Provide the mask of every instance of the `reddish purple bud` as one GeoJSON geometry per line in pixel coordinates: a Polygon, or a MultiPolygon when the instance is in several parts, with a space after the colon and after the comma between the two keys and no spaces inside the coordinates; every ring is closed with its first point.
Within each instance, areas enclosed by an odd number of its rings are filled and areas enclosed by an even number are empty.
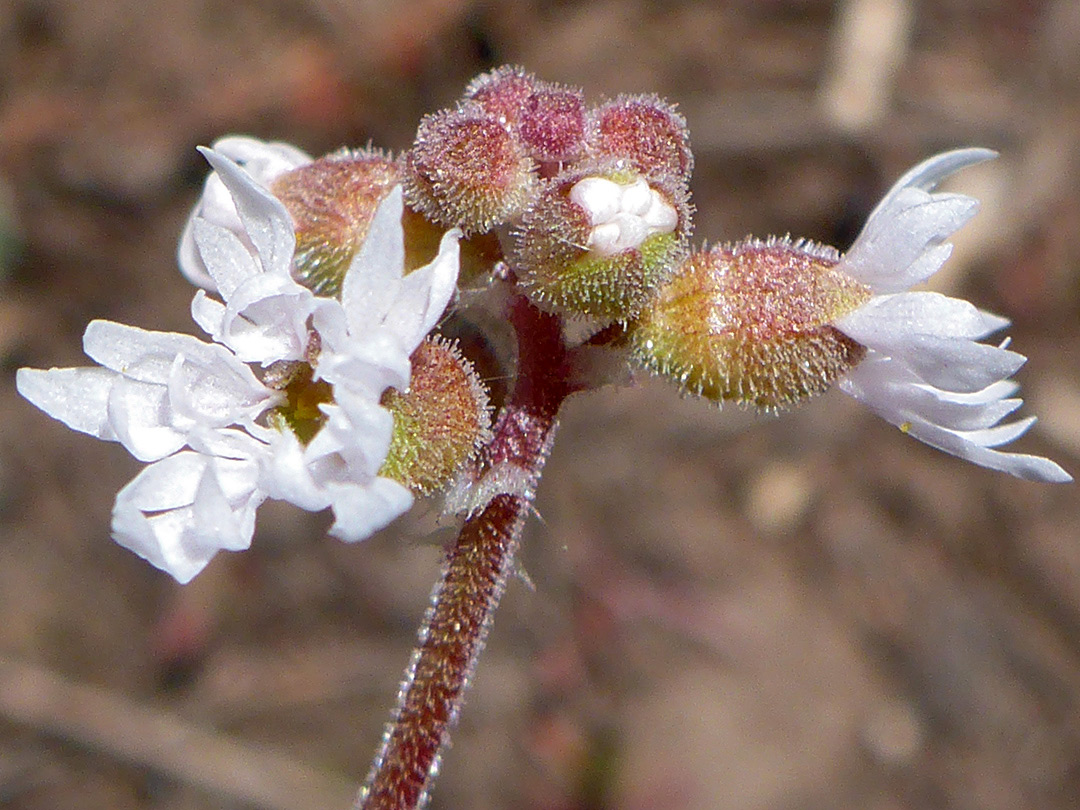
{"type": "Polygon", "coordinates": [[[533,157],[539,161],[566,162],[580,157],[584,150],[585,122],[584,94],[579,90],[552,85],[544,85],[531,95],[526,101],[520,124],[520,135],[533,157]]]}
{"type": "Polygon", "coordinates": [[[465,98],[475,102],[486,111],[502,119],[504,123],[516,125],[520,122],[528,101],[539,84],[534,75],[517,66],[506,65],[476,77],[466,87],[465,98]]]}
{"type": "Polygon", "coordinates": [[[443,110],[422,119],[413,147],[406,157],[405,193],[408,204],[432,221],[445,226],[459,226],[467,235],[487,231],[518,216],[534,199],[537,189],[536,167],[518,136],[496,117],[476,105],[471,104],[451,110],[443,110]]]}
{"type": "Polygon", "coordinates": [[[598,158],[629,159],[637,169],[648,177],[677,177],[688,182],[693,166],[693,160],[686,121],[672,106],[655,95],[622,96],[591,111],[589,118],[587,139],[589,147],[598,158]]]}

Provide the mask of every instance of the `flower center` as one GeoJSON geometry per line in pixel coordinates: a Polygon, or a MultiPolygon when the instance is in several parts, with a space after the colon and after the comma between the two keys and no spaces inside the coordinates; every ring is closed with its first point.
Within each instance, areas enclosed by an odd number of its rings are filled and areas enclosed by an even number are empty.
{"type": "Polygon", "coordinates": [[[303,445],[308,444],[325,424],[327,416],[318,406],[334,402],[332,385],[323,380],[315,380],[312,366],[305,362],[281,362],[268,367],[264,380],[265,384],[284,393],[287,401],[271,411],[268,417],[269,424],[279,430],[290,429],[303,445]]]}

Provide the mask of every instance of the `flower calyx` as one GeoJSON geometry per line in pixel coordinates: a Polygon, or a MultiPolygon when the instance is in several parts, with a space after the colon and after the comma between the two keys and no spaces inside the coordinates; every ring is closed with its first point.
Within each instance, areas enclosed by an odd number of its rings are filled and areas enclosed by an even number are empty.
{"type": "Polygon", "coordinates": [[[379,474],[402,484],[415,494],[430,494],[448,485],[490,438],[491,417],[488,394],[470,362],[462,355],[455,343],[439,337],[428,337],[411,356],[411,373],[408,390],[387,389],[380,403],[393,415],[394,427],[388,454],[379,474]]]}
{"type": "Polygon", "coordinates": [[[683,391],[718,402],[728,400],[770,411],[794,404],[826,389],[861,360],[866,350],[831,324],[872,297],[870,289],[835,269],[839,257],[833,250],[811,243],[780,239],[752,240],[700,250],[688,257],[628,328],[633,355],[643,365],[678,384],[683,391]]]}

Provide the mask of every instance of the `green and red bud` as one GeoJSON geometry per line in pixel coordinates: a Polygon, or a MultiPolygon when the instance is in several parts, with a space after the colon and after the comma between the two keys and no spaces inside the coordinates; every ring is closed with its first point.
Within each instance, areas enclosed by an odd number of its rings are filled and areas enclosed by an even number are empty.
{"type": "Polygon", "coordinates": [[[411,376],[408,391],[402,392],[389,388],[382,398],[382,405],[390,410],[394,419],[393,433],[387,457],[379,474],[397,481],[417,494],[427,494],[441,489],[454,479],[464,464],[471,460],[490,437],[490,411],[487,392],[469,361],[462,356],[455,344],[436,337],[428,337],[411,356],[411,376]]]}
{"type": "Polygon", "coordinates": [[[775,240],[752,240],[700,250],[689,256],[629,326],[628,334],[636,361],[678,384],[685,392],[716,401],[730,400],[765,410],[775,410],[822,392],[864,357],[866,349],[829,324],[870,299],[871,290],[836,269],[837,253],[815,244],[775,240]]]}
{"type": "Polygon", "coordinates": [[[599,169],[568,171],[551,181],[532,208],[527,212],[517,233],[514,260],[520,281],[532,299],[545,308],[562,314],[587,316],[605,320],[625,320],[634,316],[685,253],[690,211],[683,187],[651,184],[641,175],[618,162],[599,169]]]}
{"type": "Polygon", "coordinates": [[[402,181],[403,169],[401,163],[376,150],[344,150],[324,157],[280,176],[272,183],[271,190],[282,202],[292,217],[296,232],[295,273],[298,281],[321,295],[333,296],[338,294],[345,274],[357,250],[363,243],[376,208],[394,186],[402,181]]]}
{"type": "Polygon", "coordinates": [[[484,232],[518,217],[535,198],[538,186],[535,163],[514,129],[478,104],[468,103],[460,107],[426,116],[421,122],[414,144],[406,156],[405,197],[408,204],[433,222],[448,227],[460,227],[466,235],[484,232]]]}

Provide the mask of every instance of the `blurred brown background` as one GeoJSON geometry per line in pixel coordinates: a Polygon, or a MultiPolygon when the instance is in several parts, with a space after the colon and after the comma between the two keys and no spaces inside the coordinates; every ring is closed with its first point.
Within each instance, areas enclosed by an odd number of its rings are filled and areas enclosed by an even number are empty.
{"type": "MultiPolygon", "coordinates": [[[[265,505],[252,553],[222,556],[184,590],[107,538],[111,498],[139,467],[123,450],[70,432],[15,397],[15,367],[82,364],[79,337],[91,317],[192,333],[189,288],[174,269],[174,243],[207,169],[193,149],[231,131],[290,141],[316,154],[347,144],[406,148],[421,114],[451,103],[471,76],[501,62],[521,63],[544,78],[582,85],[591,101],[622,92],[655,92],[679,103],[694,136],[698,241],[789,232],[846,247],[878,197],[906,167],[942,148],[973,144],[1000,149],[1001,159],[956,178],[985,205],[934,286],[1014,318],[1014,346],[1032,358],[1020,375],[1030,412],[1043,420],[1018,446],[1080,472],[1080,8],[1076,0],[600,2],[307,0],[5,0],[0,11],[0,399],[0,807],[39,809],[343,808],[367,770],[439,567],[441,536],[424,507],[358,547],[325,538],[326,518],[265,505]]],[[[535,590],[511,584],[436,790],[432,808],[555,810],[863,810],[1048,810],[1080,806],[1080,508],[1076,487],[1028,485],[919,446],[835,393],[779,419],[708,408],[647,379],[569,403],[523,553],[535,590]]]]}

